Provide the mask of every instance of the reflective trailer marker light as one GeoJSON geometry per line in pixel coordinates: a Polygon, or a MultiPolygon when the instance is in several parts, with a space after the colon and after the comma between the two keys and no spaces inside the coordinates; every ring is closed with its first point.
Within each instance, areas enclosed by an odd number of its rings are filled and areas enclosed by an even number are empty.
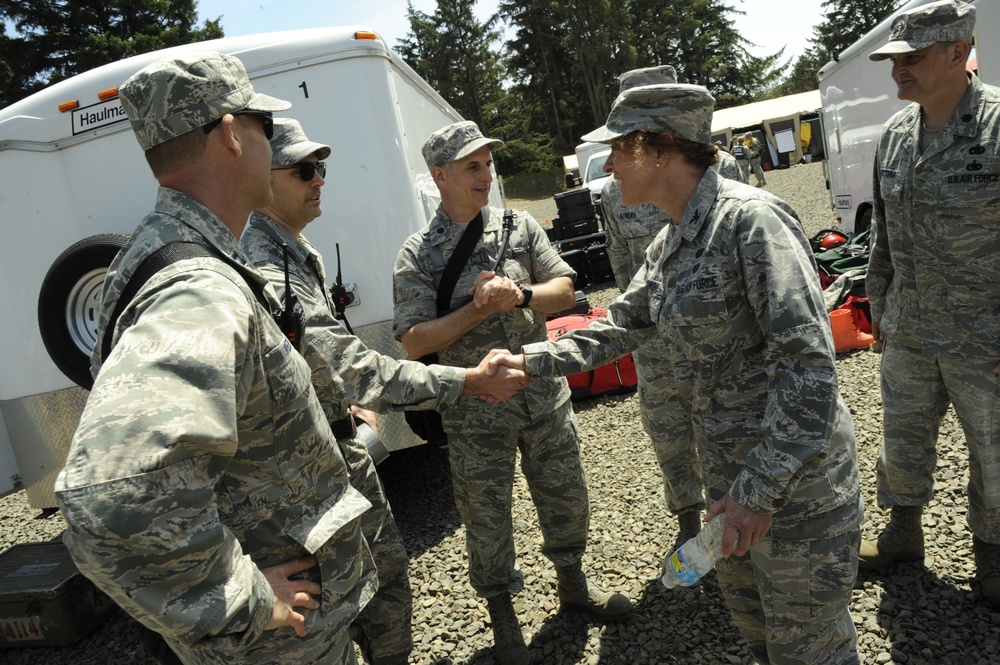
{"type": "Polygon", "coordinates": [[[71,100],[66,102],[65,102],[58,105],[58,110],[62,113],[70,111],[77,109],[80,105],[78,100],[71,100]]]}
{"type": "Polygon", "coordinates": [[[105,101],[114,98],[118,96],[118,88],[114,87],[98,92],[98,100],[105,101]]]}
{"type": "Polygon", "coordinates": [[[378,35],[374,32],[370,31],[356,31],[354,37],[359,40],[374,40],[378,39],[378,35]]]}

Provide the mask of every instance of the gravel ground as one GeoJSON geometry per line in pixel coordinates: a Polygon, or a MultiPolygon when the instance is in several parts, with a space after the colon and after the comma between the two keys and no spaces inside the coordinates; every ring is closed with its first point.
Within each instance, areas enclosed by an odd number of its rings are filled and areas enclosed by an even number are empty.
{"type": "MultiPolygon", "coordinates": [[[[666,590],[658,583],[658,567],[677,529],[663,507],[660,475],[651,448],[640,426],[635,395],[603,398],[576,403],[592,503],[591,538],[584,566],[593,580],[628,594],[637,605],[633,617],[618,625],[596,625],[577,615],[558,614],[552,568],[540,554],[541,536],[523,478],[519,474],[514,493],[514,527],[525,589],[515,602],[537,663],[560,665],[696,663],[749,664],[752,658],[728,616],[713,578],[694,589],[666,590]]],[[[866,663],[952,664],[959,665],[1000,663],[1000,615],[983,604],[975,581],[970,536],[965,522],[967,458],[957,421],[950,414],[941,429],[936,494],[924,517],[928,556],[923,564],[899,564],[888,578],[862,572],[851,607],[866,663]]],[[[475,597],[467,581],[463,534],[452,500],[445,453],[423,447],[392,456],[380,469],[412,557],[410,572],[415,596],[413,663],[492,664],[492,638],[484,604],[475,597]]],[[[869,514],[863,531],[871,539],[884,527],[885,515],[875,507],[875,465],[881,433],[878,356],[866,350],[838,355],[842,392],[850,405],[858,433],[862,485],[869,514]]],[[[0,661],[12,665],[48,663],[150,664],[128,618],[119,611],[99,629],[72,647],[16,649],[0,652],[0,661]]],[[[798,211],[809,234],[834,225],[820,162],[767,173],[768,189],[785,199],[798,211]]],[[[64,525],[59,515],[39,519],[19,492],[0,501],[0,547],[57,537],[64,525]]],[[[509,202],[527,208],[541,221],[554,216],[553,202],[509,202]]],[[[591,305],[604,305],[616,295],[611,283],[590,288],[591,305]]]]}

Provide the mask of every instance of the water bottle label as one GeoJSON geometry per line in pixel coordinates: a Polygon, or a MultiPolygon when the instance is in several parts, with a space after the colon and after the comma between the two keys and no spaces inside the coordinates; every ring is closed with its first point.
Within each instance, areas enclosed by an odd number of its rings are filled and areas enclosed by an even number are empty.
{"type": "Polygon", "coordinates": [[[671,568],[677,577],[683,585],[688,586],[695,585],[702,575],[686,561],[680,547],[669,559],[671,568]]]}

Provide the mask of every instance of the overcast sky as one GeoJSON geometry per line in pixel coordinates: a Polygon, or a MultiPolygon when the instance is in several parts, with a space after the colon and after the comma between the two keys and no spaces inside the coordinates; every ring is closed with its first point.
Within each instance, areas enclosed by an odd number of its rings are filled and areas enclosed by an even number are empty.
{"type": "MultiPolygon", "coordinates": [[[[200,19],[213,19],[221,16],[223,29],[228,37],[264,32],[326,26],[358,25],[375,30],[390,47],[407,34],[409,27],[405,17],[407,2],[402,0],[197,0],[200,19]]],[[[737,19],[737,27],[745,38],[758,46],[750,51],[759,56],[770,54],[785,46],[785,57],[797,57],[807,48],[812,29],[821,19],[821,0],[727,0],[730,6],[746,13],[737,19]]],[[[479,0],[476,6],[476,15],[484,19],[496,10],[498,0],[479,0]]],[[[411,0],[418,11],[433,13],[437,5],[436,0],[411,0]]]]}

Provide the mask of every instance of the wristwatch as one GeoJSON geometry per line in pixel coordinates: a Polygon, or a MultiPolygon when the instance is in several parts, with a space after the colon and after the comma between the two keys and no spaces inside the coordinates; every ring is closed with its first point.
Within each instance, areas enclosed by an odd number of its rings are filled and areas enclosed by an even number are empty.
{"type": "Polygon", "coordinates": [[[521,308],[528,308],[533,295],[533,291],[531,286],[526,283],[521,283],[519,287],[523,295],[523,299],[522,303],[515,306],[521,308]]]}

